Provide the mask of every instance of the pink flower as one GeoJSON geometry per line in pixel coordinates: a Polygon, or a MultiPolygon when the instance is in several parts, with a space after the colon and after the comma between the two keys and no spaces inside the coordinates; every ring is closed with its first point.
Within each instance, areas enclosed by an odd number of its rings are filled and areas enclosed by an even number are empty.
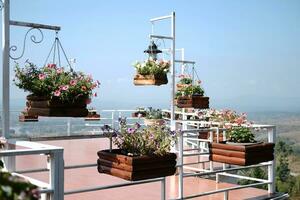
{"type": "Polygon", "coordinates": [[[47,67],[50,68],[56,68],[56,64],[48,64],[47,67]]]}
{"type": "Polygon", "coordinates": [[[198,84],[201,84],[203,82],[200,80],[198,80],[198,84]]]}
{"type": "Polygon", "coordinates": [[[71,86],[75,86],[77,84],[77,80],[71,80],[70,83],[71,86]]]}
{"type": "Polygon", "coordinates": [[[56,90],[54,93],[54,96],[60,96],[61,93],[60,90],[56,90]]]}
{"type": "Polygon", "coordinates": [[[60,86],[60,89],[64,91],[68,90],[69,88],[69,86],[67,85],[62,85],[64,86],[60,86]]]}
{"type": "Polygon", "coordinates": [[[39,74],[39,80],[43,80],[47,77],[46,76],[45,74],[39,74]]]}
{"type": "Polygon", "coordinates": [[[60,68],[55,71],[57,72],[55,73],[60,74],[64,72],[64,69],[62,68],[60,68]]]}
{"type": "Polygon", "coordinates": [[[95,91],[94,96],[95,97],[97,97],[97,93],[95,91]]]}
{"type": "Polygon", "coordinates": [[[87,89],[87,87],[85,86],[81,86],[81,89],[84,91],[88,90],[87,89]]]}
{"type": "Polygon", "coordinates": [[[91,103],[91,99],[86,99],[86,104],[90,104],[91,103]]]}

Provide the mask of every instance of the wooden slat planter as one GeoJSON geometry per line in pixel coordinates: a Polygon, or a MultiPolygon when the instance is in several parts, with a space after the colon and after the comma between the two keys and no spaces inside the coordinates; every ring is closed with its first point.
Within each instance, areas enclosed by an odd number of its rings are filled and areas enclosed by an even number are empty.
{"type": "Polygon", "coordinates": [[[146,112],[144,111],[138,111],[133,113],[132,112],[132,117],[145,117],[146,116],[146,112]]]}
{"type": "Polygon", "coordinates": [[[37,115],[33,116],[25,115],[23,114],[19,116],[19,121],[22,122],[38,122],[38,116],[37,115]]]}
{"type": "Polygon", "coordinates": [[[136,86],[143,85],[155,85],[159,86],[160,85],[167,84],[168,82],[167,75],[165,74],[159,75],[161,76],[155,75],[144,75],[137,74],[134,78],[134,85],[138,85],[136,86]]]}
{"type": "MultiPolygon", "coordinates": [[[[217,133],[215,132],[213,132],[213,142],[223,142],[225,141],[223,137],[223,133],[219,132],[219,139],[218,141],[217,133]]],[[[199,132],[198,138],[201,139],[209,139],[210,135],[210,133],[208,132],[199,132]]]]}
{"type": "Polygon", "coordinates": [[[177,107],[182,108],[194,108],[205,109],[209,108],[209,97],[206,97],[198,95],[193,95],[191,96],[184,96],[178,97],[176,102],[177,106],[177,107]]]}
{"type": "Polygon", "coordinates": [[[134,181],[146,179],[155,178],[173,175],[176,171],[176,154],[170,153],[164,156],[154,156],[156,155],[148,156],[139,156],[133,157],[122,155],[120,149],[115,149],[111,151],[113,152],[109,152],[109,150],[103,150],[98,152],[98,156],[99,158],[97,162],[98,164],[98,169],[99,173],[104,173],[108,174],[124,179],[131,181],[134,181]]]}
{"type": "Polygon", "coordinates": [[[48,98],[44,97],[39,97],[31,95],[28,95],[26,105],[28,109],[28,115],[33,116],[35,115],[40,116],[62,117],[86,117],[88,114],[86,99],[80,99],[77,101],[73,103],[63,103],[57,99],[53,99],[49,100],[48,98]]]}
{"type": "Polygon", "coordinates": [[[213,144],[209,144],[210,152],[210,158],[212,161],[224,163],[244,166],[257,164],[263,162],[270,161],[274,159],[274,148],[275,144],[273,143],[260,143],[248,145],[234,145],[230,144],[212,143],[213,144]]]}

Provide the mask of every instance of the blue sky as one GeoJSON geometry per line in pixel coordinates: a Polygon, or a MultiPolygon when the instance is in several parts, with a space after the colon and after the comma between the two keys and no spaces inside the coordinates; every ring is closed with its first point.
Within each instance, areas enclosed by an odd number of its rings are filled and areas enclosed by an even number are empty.
{"type": "MultiPolygon", "coordinates": [[[[23,0],[11,0],[11,19],[15,20],[35,22],[62,26],[59,36],[68,56],[77,60],[76,70],[82,70],[93,75],[97,79],[101,81],[102,85],[98,92],[99,96],[94,103],[101,108],[128,108],[152,105],[158,107],[167,107],[170,101],[170,85],[158,87],[137,87],[132,84],[134,70],[131,65],[133,61],[146,59],[143,51],[149,43],[148,35],[151,31],[150,18],[170,14],[172,10],[176,12],[176,48],[185,48],[186,59],[197,61],[197,70],[207,94],[211,100],[211,107],[244,110],[300,110],[300,94],[299,90],[300,82],[300,0],[249,0],[245,1],[233,0],[192,0],[188,1],[170,0],[160,1],[156,0],[148,1],[106,1],[92,0],[88,1],[54,0],[28,0],[25,4],[23,0]]],[[[18,61],[22,64],[27,59],[39,65],[43,64],[52,44],[55,34],[51,31],[44,30],[45,40],[38,46],[27,41],[24,57],[18,61]]],[[[24,35],[28,29],[11,27],[11,44],[17,44],[21,48],[24,35]]],[[[13,102],[22,102],[26,94],[13,86],[11,91],[13,102]]],[[[169,34],[169,22],[163,22],[156,27],[155,33],[169,34]]],[[[161,49],[164,43],[160,42],[161,49]]]]}

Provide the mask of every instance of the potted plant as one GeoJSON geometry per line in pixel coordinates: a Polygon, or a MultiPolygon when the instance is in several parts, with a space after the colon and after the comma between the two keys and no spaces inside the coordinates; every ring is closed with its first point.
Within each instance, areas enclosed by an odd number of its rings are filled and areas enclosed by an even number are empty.
{"type": "Polygon", "coordinates": [[[205,109],[209,108],[209,97],[204,97],[204,91],[202,87],[200,86],[200,82],[196,85],[190,85],[184,88],[176,93],[176,103],[177,107],[182,108],[194,108],[205,109]]]}
{"type": "Polygon", "coordinates": [[[177,91],[180,91],[187,87],[192,85],[193,81],[191,77],[188,75],[180,74],[182,75],[179,75],[180,80],[179,81],[176,86],[177,86],[177,91]]]}
{"type": "Polygon", "coordinates": [[[216,143],[214,142],[209,145],[210,149],[211,155],[210,157],[212,161],[220,162],[229,164],[240,165],[244,166],[256,164],[263,162],[269,161],[274,159],[274,149],[275,143],[267,143],[259,142],[255,141],[255,137],[250,127],[236,126],[232,126],[228,131],[228,140],[224,143],[216,143]]]}
{"type": "Polygon", "coordinates": [[[88,110],[88,115],[85,117],[85,121],[99,121],[100,119],[100,114],[98,114],[96,109],[92,108],[91,108],[89,109],[88,110]]]}
{"type": "Polygon", "coordinates": [[[135,112],[132,113],[132,117],[139,117],[137,118],[145,117],[146,116],[146,112],[145,108],[141,107],[138,107],[135,112]]]}
{"type": "Polygon", "coordinates": [[[166,84],[168,83],[167,74],[169,71],[170,65],[170,61],[159,60],[155,60],[150,57],[150,58],[141,63],[141,62],[136,61],[133,65],[136,69],[137,74],[135,75],[134,80],[134,84],[137,85],[158,85],[166,84]]]}
{"type": "Polygon", "coordinates": [[[54,64],[49,64],[41,68],[39,68],[34,64],[27,62],[24,68],[22,68],[17,64],[15,68],[15,74],[16,78],[14,81],[19,88],[31,93],[27,97],[28,114],[32,116],[36,115],[41,116],[71,117],[87,117],[88,111],[86,107],[88,103],[90,103],[92,95],[97,96],[96,92],[93,95],[93,90],[101,84],[97,81],[93,81],[92,77],[80,72],[75,72],[71,70],[66,70],[62,67],[59,67],[54,64]]]}
{"type": "Polygon", "coordinates": [[[20,113],[22,114],[20,115],[19,116],[19,122],[38,122],[38,115],[30,115],[28,114],[28,110],[26,109],[20,113]]]}
{"type": "MultiPolygon", "coordinates": [[[[126,121],[121,120],[120,127],[120,131],[113,131],[116,135],[113,140],[114,143],[119,149],[107,150],[98,151],[98,169],[99,173],[104,173],[128,180],[133,181],[166,176],[173,175],[176,171],[176,154],[170,153],[170,149],[176,137],[175,132],[171,132],[170,129],[164,126],[159,126],[155,125],[142,128],[137,122],[133,127],[126,125],[126,121]]],[[[103,130],[111,132],[111,128],[107,126],[103,130]]]]}
{"type": "Polygon", "coordinates": [[[146,111],[146,115],[144,120],[144,124],[147,126],[156,125],[163,125],[165,122],[163,118],[163,114],[161,110],[159,109],[154,109],[151,107],[149,107],[146,111]]]}

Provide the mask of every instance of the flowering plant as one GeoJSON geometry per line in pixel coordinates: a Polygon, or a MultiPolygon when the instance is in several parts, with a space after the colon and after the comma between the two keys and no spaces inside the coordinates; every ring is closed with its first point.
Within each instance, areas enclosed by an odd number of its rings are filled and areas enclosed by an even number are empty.
{"type": "Polygon", "coordinates": [[[228,141],[232,142],[241,143],[251,143],[255,142],[255,137],[250,128],[249,127],[235,126],[230,129],[228,133],[229,133],[229,137],[228,141]]]}
{"type": "Polygon", "coordinates": [[[158,60],[154,60],[150,58],[148,59],[141,63],[141,62],[136,61],[133,65],[136,69],[138,74],[143,75],[164,75],[168,73],[169,71],[170,65],[170,61],[158,60]]]}
{"type": "Polygon", "coordinates": [[[244,113],[239,114],[235,111],[227,109],[223,110],[210,109],[210,110],[198,112],[198,116],[205,116],[205,118],[209,118],[209,121],[218,122],[235,124],[239,126],[243,124],[250,125],[252,123],[247,120],[247,115],[248,114],[244,113]]]}
{"type": "Polygon", "coordinates": [[[42,96],[46,97],[50,99],[55,98],[60,100],[64,102],[73,102],[79,99],[89,99],[93,96],[97,96],[97,92],[93,94],[93,89],[97,88],[100,84],[99,81],[94,81],[91,76],[86,75],[81,72],[74,72],[70,70],[66,70],[62,67],[59,67],[54,64],[49,64],[41,68],[38,67],[32,63],[27,62],[23,69],[17,64],[15,68],[15,74],[16,78],[14,81],[17,86],[22,89],[31,93],[36,96],[42,96]]]}
{"type": "Polygon", "coordinates": [[[159,109],[154,109],[151,107],[149,107],[146,111],[146,117],[144,118],[149,119],[162,119],[163,117],[162,111],[159,109]]]}
{"type": "MultiPolygon", "coordinates": [[[[175,141],[176,137],[175,131],[170,131],[170,129],[165,126],[158,126],[156,125],[143,128],[137,122],[134,126],[130,126],[126,124],[126,119],[119,119],[120,123],[120,131],[116,131],[116,136],[113,141],[116,146],[126,155],[132,156],[151,155],[164,155],[170,152],[171,146],[175,141]]],[[[111,128],[106,127],[106,130],[111,128]]]]}
{"type": "Polygon", "coordinates": [[[192,79],[189,75],[182,74],[180,75],[179,76],[180,80],[179,83],[182,84],[192,84],[193,80],[192,79]]]}
{"type": "Polygon", "coordinates": [[[196,85],[190,85],[186,87],[185,87],[181,90],[176,92],[176,98],[178,98],[180,96],[187,96],[198,95],[203,96],[204,94],[204,90],[200,85],[200,83],[196,85]]]}

